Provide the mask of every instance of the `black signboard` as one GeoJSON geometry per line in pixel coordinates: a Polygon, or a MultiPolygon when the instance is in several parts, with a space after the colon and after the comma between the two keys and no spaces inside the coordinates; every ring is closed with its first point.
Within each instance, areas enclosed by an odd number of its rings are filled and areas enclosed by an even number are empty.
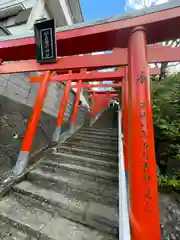
{"type": "Polygon", "coordinates": [[[50,19],[52,20],[47,20],[39,22],[34,24],[35,39],[36,45],[36,59],[38,63],[52,63],[56,62],[56,38],[55,27],[55,23],[54,19],[50,19]]]}

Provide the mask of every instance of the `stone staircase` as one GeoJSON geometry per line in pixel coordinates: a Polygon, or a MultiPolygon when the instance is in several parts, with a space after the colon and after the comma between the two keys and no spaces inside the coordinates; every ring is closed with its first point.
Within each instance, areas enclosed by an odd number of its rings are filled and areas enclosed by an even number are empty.
{"type": "Polygon", "coordinates": [[[92,128],[82,129],[57,148],[56,151],[45,153],[44,157],[33,170],[31,170],[24,180],[13,186],[9,194],[4,197],[0,202],[0,239],[24,239],[22,240],[32,239],[73,240],[71,239],[84,240],[114,240],[118,239],[118,170],[117,129],[92,128]]]}

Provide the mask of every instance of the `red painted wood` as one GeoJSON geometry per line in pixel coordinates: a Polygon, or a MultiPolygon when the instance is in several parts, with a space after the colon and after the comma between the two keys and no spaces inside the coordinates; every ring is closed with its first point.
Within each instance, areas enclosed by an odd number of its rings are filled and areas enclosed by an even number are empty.
{"type": "MultiPolygon", "coordinates": [[[[56,64],[41,64],[43,65],[38,64],[35,60],[21,62],[17,62],[6,64],[2,64],[0,67],[0,74],[4,74],[11,73],[20,72],[45,71],[48,69],[53,71],[56,70],[67,70],[72,69],[70,70],[77,69],[86,68],[89,70],[93,70],[102,68],[115,67],[121,64],[120,63],[117,54],[108,54],[108,55],[104,55],[102,56],[98,55],[78,56],[73,56],[59,59],[56,64]]],[[[127,60],[122,60],[124,61],[122,62],[127,62],[127,60]]],[[[122,58],[123,59],[123,55],[122,58]]]]}
{"type": "MultiPolygon", "coordinates": [[[[143,25],[148,33],[148,37],[147,42],[150,43],[161,42],[165,40],[168,40],[180,38],[180,32],[177,30],[179,25],[180,17],[180,6],[175,8],[162,10],[163,11],[151,13],[136,17],[130,18],[126,18],[116,21],[93,25],[66,31],[62,31],[57,33],[57,50],[58,56],[63,56],[80,54],[93,52],[98,51],[111,50],[115,47],[127,47],[128,37],[129,33],[134,27],[143,25]]],[[[7,40],[0,41],[0,55],[3,60],[6,61],[34,59],[35,57],[35,46],[34,37],[28,37],[12,40],[7,40]]]]}
{"type": "MultiPolygon", "coordinates": [[[[49,81],[54,82],[61,81],[65,82],[64,81],[70,80],[75,81],[77,82],[80,78],[83,82],[96,81],[114,80],[121,80],[123,75],[124,75],[124,70],[122,67],[120,70],[112,72],[96,72],[82,73],[68,74],[51,76],[49,81]]],[[[32,82],[39,82],[43,79],[43,75],[40,76],[30,77],[29,81],[32,82]]]]}
{"type": "Polygon", "coordinates": [[[121,87],[122,85],[122,83],[110,84],[105,84],[101,83],[103,84],[79,84],[71,85],[72,88],[85,88],[100,87],[121,87]]]}
{"type": "MultiPolygon", "coordinates": [[[[83,68],[87,68],[87,70],[97,70],[97,69],[127,65],[127,50],[120,49],[112,54],[91,55],[85,56],[74,56],[62,58],[58,60],[56,64],[47,64],[39,65],[35,60],[5,64],[0,65],[0,74],[4,74],[20,72],[26,72],[45,71],[48,69],[52,71],[60,71],[64,70],[68,71],[69,69],[74,70],[83,68]],[[119,59],[119,54],[121,56],[119,59]]],[[[165,62],[180,61],[180,47],[175,48],[165,47],[148,47],[148,63],[161,62],[165,62]]]]}
{"type": "MultiPolygon", "coordinates": [[[[49,80],[50,81],[54,82],[59,81],[69,81],[67,80],[78,81],[80,78],[83,82],[88,81],[86,82],[92,81],[96,81],[115,80],[122,80],[122,78],[124,75],[124,68],[120,68],[116,71],[112,72],[98,72],[80,73],[69,74],[57,75],[52,75],[49,80]]],[[[42,74],[43,75],[32,77],[30,77],[29,81],[32,82],[38,82],[42,81],[44,75],[42,74]]],[[[150,70],[150,74],[152,75],[156,75],[160,74],[160,69],[158,68],[151,68],[150,70]]]]}
{"type": "Polygon", "coordinates": [[[100,91],[96,90],[87,90],[88,93],[92,93],[101,94],[108,94],[106,93],[110,94],[117,93],[117,91],[116,90],[106,91],[107,90],[102,91],[98,90],[100,91]]]}
{"type": "Polygon", "coordinates": [[[40,116],[43,106],[48,87],[48,79],[50,75],[50,73],[51,72],[47,71],[44,76],[44,80],[42,81],[38,90],[36,99],[32,113],[30,119],[29,119],[27,127],[24,138],[22,142],[21,151],[26,152],[30,152],[33,141],[40,116]]]}
{"type": "MultiPolygon", "coordinates": [[[[76,118],[78,110],[79,102],[80,100],[81,88],[80,86],[77,90],[75,100],[74,107],[71,120],[72,125],[75,125],[76,123],[76,118]]],[[[78,85],[81,85],[82,81],[83,80],[79,80],[78,85]]]]}
{"type": "Polygon", "coordinates": [[[90,108],[89,117],[90,122],[92,119],[95,106],[95,104],[96,98],[95,100],[96,96],[93,92],[90,108]]]}
{"type": "MultiPolygon", "coordinates": [[[[119,99],[119,94],[113,93],[112,94],[111,92],[110,97],[118,97],[119,99]]],[[[93,98],[93,95],[89,95],[88,98],[93,98]]],[[[103,95],[103,92],[102,94],[100,93],[101,94],[97,93],[95,94],[99,95],[103,95]]],[[[104,94],[107,95],[107,93],[104,94]]],[[[92,94],[93,94],[93,93],[92,92],[92,94]]]]}
{"type": "Polygon", "coordinates": [[[160,224],[158,202],[157,177],[156,176],[156,165],[154,141],[154,137],[152,115],[152,107],[150,93],[150,85],[148,64],[147,60],[146,43],[145,31],[141,28],[136,28],[131,34],[129,40],[129,53],[128,68],[129,72],[128,91],[129,102],[128,107],[129,110],[128,115],[129,120],[128,123],[128,152],[130,196],[130,208],[133,221],[131,221],[132,239],[135,240],[157,240],[161,239],[160,234],[160,224]]]}
{"type": "Polygon", "coordinates": [[[66,87],[64,89],[64,94],[61,100],[60,106],[59,108],[59,112],[56,124],[57,127],[62,127],[63,119],[64,121],[64,116],[66,109],[69,97],[70,88],[71,84],[71,80],[69,80],[68,82],[67,80],[66,87]]]}

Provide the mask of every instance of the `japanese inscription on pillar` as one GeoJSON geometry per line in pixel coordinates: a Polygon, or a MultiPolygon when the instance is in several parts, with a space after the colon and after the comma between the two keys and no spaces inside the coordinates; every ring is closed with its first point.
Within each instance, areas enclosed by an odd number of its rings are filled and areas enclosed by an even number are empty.
{"type": "MultiPolygon", "coordinates": [[[[149,154],[151,149],[149,148],[148,141],[149,135],[148,137],[147,110],[147,103],[142,100],[139,107],[140,109],[140,125],[141,133],[140,137],[142,141],[141,142],[142,155],[141,158],[142,162],[141,166],[143,169],[143,177],[142,181],[143,181],[145,185],[144,194],[143,192],[144,198],[144,207],[145,211],[149,211],[150,212],[152,211],[151,204],[152,199],[151,190],[151,184],[150,165],[150,160],[149,158],[150,154],[149,154]]],[[[141,72],[140,76],[137,80],[137,84],[140,84],[143,88],[144,86],[142,85],[146,84],[147,79],[148,80],[147,76],[144,75],[144,72],[141,72]]]]}

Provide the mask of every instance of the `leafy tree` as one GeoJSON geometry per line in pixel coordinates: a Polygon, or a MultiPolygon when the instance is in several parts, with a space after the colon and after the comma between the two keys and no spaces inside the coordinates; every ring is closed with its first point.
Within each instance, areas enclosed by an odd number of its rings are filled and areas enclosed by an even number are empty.
{"type": "Polygon", "coordinates": [[[163,80],[159,81],[156,80],[152,81],[152,90],[153,108],[154,128],[155,134],[156,156],[157,162],[160,168],[162,174],[167,174],[167,166],[175,161],[180,161],[180,73],[172,75],[167,77],[163,80]]]}

